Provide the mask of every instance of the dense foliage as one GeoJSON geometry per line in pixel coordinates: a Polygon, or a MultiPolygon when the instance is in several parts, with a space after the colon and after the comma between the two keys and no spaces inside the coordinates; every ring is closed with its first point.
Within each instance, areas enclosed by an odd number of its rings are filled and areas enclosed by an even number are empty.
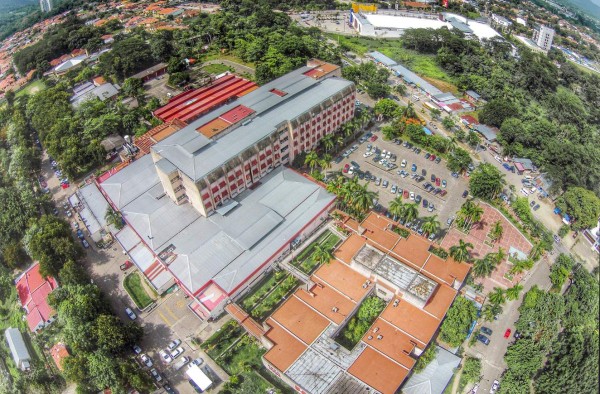
{"type": "Polygon", "coordinates": [[[411,29],[406,31],[402,40],[404,46],[422,53],[435,54],[438,63],[455,78],[461,90],[472,89],[481,94],[488,102],[480,112],[480,121],[500,127],[499,140],[506,154],[530,158],[551,177],[556,190],[565,189],[570,186],[584,187],[600,195],[600,137],[598,131],[598,123],[600,119],[600,78],[598,74],[581,72],[576,69],[559,53],[553,54],[553,58],[519,47],[519,57],[513,57],[511,44],[496,38],[482,41],[464,39],[460,32],[443,28],[438,30],[424,29],[411,29]]]}
{"type": "Polygon", "coordinates": [[[458,296],[450,308],[442,325],[440,331],[440,339],[451,346],[454,347],[460,346],[467,336],[468,331],[471,324],[477,317],[477,309],[471,301],[462,296],[458,296]]]}
{"type": "Polygon", "coordinates": [[[574,220],[571,227],[575,230],[578,230],[595,227],[597,224],[597,220],[600,216],[600,198],[590,191],[580,187],[571,187],[557,200],[557,206],[564,212],[568,213],[572,218],[574,220]]]}
{"type": "Polygon", "coordinates": [[[386,306],[385,302],[381,299],[375,296],[372,296],[365,299],[360,306],[355,316],[353,316],[335,340],[350,350],[361,340],[373,322],[386,306]]]}
{"type": "Polygon", "coordinates": [[[485,200],[491,200],[498,196],[498,195],[502,190],[503,185],[505,184],[504,176],[494,165],[487,163],[483,163],[477,167],[475,171],[471,175],[469,182],[470,191],[473,196],[481,198],[485,200]]]}
{"type": "MultiPolygon", "coordinates": [[[[516,326],[523,336],[509,347],[505,356],[508,368],[501,382],[500,393],[529,393],[529,385],[533,377],[536,393],[585,393],[599,392],[598,378],[599,349],[598,338],[599,286],[597,276],[590,273],[580,266],[574,266],[572,274],[573,282],[563,295],[543,291],[536,287],[527,292],[519,309],[520,313],[516,326]],[[545,365],[541,364],[546,356],[547,360],[545,365]]],[[[560,260],[568,259],[568,256],[561,256],[560,260]]]]}
{"type": "Polygon", "coordinates": [[[386,97],[390,92],[390,88],[387,82],[390,72],[384,68],[378,68],[373,62],[365,62],[355,66],[347,66],[342,69],[342,73],[343,77],[354,82],[359,86],[364,87],[369,95],[374,99],[386,97]]]}

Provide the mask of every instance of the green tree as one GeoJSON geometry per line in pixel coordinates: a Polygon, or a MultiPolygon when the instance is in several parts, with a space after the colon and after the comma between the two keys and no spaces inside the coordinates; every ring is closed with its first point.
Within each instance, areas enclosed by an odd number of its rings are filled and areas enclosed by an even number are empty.
{"type": "Polygon", "coordinates": [[[468,331],[472,322],[477,319],[477,309],[473,303],[462,296],[458,296],[448,311],[440,329],[440,339],[446,343],[453,347],[460,346],[467,336],[468,331]]]}
{"type": "Polygon", "coordinates": [[[464,242],[461,238],[458,245],[454,245],[450,247],[449,252],[450,256],[457,262],[464,262],[470,260],[470,253],[469,249],[473,248],[472,244],[468,242],[464,242]]]}
{"type": "Polygon", "coordinates": [[[437,219],[437,215],[432,215],[434,216],[430,216],[423,218],[421,226],[425,234],[435,234],[440,228],[440,223],[437,219]]]}
{"type": "Polygon", "coordinates": [[[502,236],[503,234],[503,230],[504,230],[500,219],[493,224],[488,235],[494,242],[498,241],[502,236]]]}
{"type": "Polygon", "coordinates": [[[311,259],[315,262],[321,264],[326,264],[330,262],[334,257],[333,258],[333,253],[328,249],[323,246],[324,245],[319,244],[314,247],[314,250],[311,256],[311,259]]]}
{"type": "Polygon", "coordinates": [[[506,300],[505,298],[505,294],[503,289],[499,287],[495,287],[492,292],[491,291],[488,295],[489,302],[493,304],[500,305],[504,304],[506,300]]]}
{"type": "Polygon", "coordinates": [[[514,116],[514,114],[518,113],[518,109],[513,102],[503,99],[495,99],[488,102],[482,109],[479,114],[479,121],[484,124],[497,127],[501,127],[504,120],[514,116]]]}
{"type": "Polygon", "coordinates": [[[574,220],[571,226],[575,230],[580,230],[588,228],[594,228],[597,224],[597,220],[600,216],[600,198],[593,192],[580,187],[569,187],[565,193],[558,199],[557,206],[564,212],[568,213],[574,220]]]}
{"type": "Polygon", "coordinates": [[[455,148],[452,152],[448,157],[447,162],[447,167],[453,172],[459,172],[466,171],[471,163],[472,165],[472,159],[468,152],[461,148],[455,148]]]}
{"type": "Polygon", "coordinates": [[[103,314],[97,317],[94,322],[94,331],[97,342],[97,346],[102,350],[112,354],[118,354],[124,352],[129,352],[129,350],[136,342],[142,338],[143,334],[142,328],[136,324],[132,322],[126,325],[117,317],[113,315],[103,314]]]}
{"type": "Polygon", "coordinates": [[[388,209],[391,215],[397,217],[401,217],[404,211],[404,202],[402,201],[402,197],[398,196],[391,201],[389,205],[389,209],[388,209]]]}
{"type": "Polygon", "coordinates": [[[366,299],[361,305],[357,313],[358,318],[361,320],[371,322],[378,316],[385,307],[385,302],[381,299],[375,296],[371,296],[366,299]]]}
{"type": "Polygon", "coordinates": [[[411,222],[416,219],[418,218],[419,211],[418,210],[418,204],[416,203],[408,203],[403,206],[403,208],[402,212],[400,216],[407,222],[411,222]]]}
{"type": "Polygon", "coordinates": [[[519,297],[520,293],[523,289],[523,284],[522,286],[519,282],[512,287],[507,289],[505,295],[506,293],[506,298],[509,300],[517,300],[519,297]]]}
{"type": "Polygon", "coordinates": [[[575,263],[573,259],[568,255],[560,254],[551,268],[550,277],[553,289],[560,290],[565,282],[569,276],[573,268],[575,263]]]}
{"type": "Polygon", "coordinates": [[[473,357],[467,357],[464,359],[460,381],[461,388],[470,383],[478,382],[480,378],[481,374],[481,360],[473,357]]]}
{"type": "Polygon", "coordinates": [[[478,166],[476,170],[471,175],[469,183],[471,194],[477,197],[490,200],[495,198],[502,190],[503,185],[505,184],[504,176],[494,165],[487,163],[485,163],[478,166]]]}
{"type": "Polygon", "coordinates": [[[378,101],[373,108],[376,115],[382,115],[385,119],[390,119],[396,116],[400,109],[400,107],[393,99],[385,98],[378,101]]]}
{"type": "Polygon", "coordinates": [[[59,273],[59,278],[60,284],[64,286],[69,285],[81,285],[85,284],[89,282],[89,278],[86,273],[83,267],[79,264],[72,260],[68,260],[61,269],[59,273]]]}
{"type": "Polygon", "coordinates": [[[414,372],[417,373],[421,372],[423,370],[435,359],[437,351],[436,350],[436,346],[432,343],[419,357],[413,369],[414,372]]]}
{"type": "Polygon", "coordinates": [[[475,277],[486,277],[490,275],[494,270],[496,266],[492,258],[490,258],[488,253],[484,258],[475,260],[473,267],[473,273],[475,277]]]}
{"type": "Polygon", "coordinates": [[[305,158],[304,164],[308,166],[313,170],[319,165],[319,159],[318,154],[314,151],[309,151],[305,158]]]}
{"type": "Polygon", "coordinates": [[[442,119],[442,123],[443,127],[447,130],[451,130],[455,125],[455,122],[453,121],[451,117],[445,117],[442,119]]]}

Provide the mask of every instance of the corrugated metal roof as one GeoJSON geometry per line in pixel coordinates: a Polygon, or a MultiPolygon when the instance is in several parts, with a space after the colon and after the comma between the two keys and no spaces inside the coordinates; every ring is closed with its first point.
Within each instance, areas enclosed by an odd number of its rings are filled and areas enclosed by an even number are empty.
{"type": "Polygon", "coordinates": [[[402,387],[402,392],[406,394],[442,394],[451,380],[454,373],[454,369],[460,364],[460,358],[444,349],[436,345],[436,358],[429,363],[425,369],[418,373],[414,373],[402,387]]]}
{"type": "Polygon", "coordinates": [[[432,96],[443,93],[443,92],[426,81],[407,68],[399,64],[396,65],[391,68],[396,74],[402,76],[403,79],[409,83],[416,85],[421,89],[427,93],[432,96]]]}
{"type": "Polygon", "coordinates": [[[396,61],[377,51],[373,51],[366,54],[371,57],[378,62],[383,64],[384,65],[389,67],[393,66],[397,64],[396,61]]]}
{"type": "Polygon", "coordinates": [[[20,367],[22,362],[28,362],[31,358],[25,343],[23,339],[22,334],[17,328],[7,328],[5,332],[5,336],[14,360],[16,364],[20,367]]]}

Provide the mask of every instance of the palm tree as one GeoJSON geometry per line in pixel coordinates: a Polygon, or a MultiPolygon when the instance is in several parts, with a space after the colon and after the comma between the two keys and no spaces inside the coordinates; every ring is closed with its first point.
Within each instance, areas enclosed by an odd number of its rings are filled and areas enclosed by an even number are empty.
{"type": "Polygon", "coordinates": [[[407,106],[403,108],[402,115],[406,118],[416,118],[416,113],[414,109],[414,106],[412,102],[409,102],[407,106]]]}
{"type": "Polygon", "coordinates": [[[331,251],[327,249],[321,245],[319,244],[314,247],[314,250],[311,257],[312,261],[321,264],[329,263],[333,258],[334,257],[331,251]]]}
{"type": "Polygon", "coordinates": [[[330,151],[335,145],[334,141],[334,137],[333,134],[326,134],[321,140],[326,152],[330,151]]]}
{"type": "Polygon", "coordinates": [[[318,155],[315,151],[311,151],[306,155],[305,159],[304,164],[309,166],[312,170],[319,165],[319,159],[318,155]]]}
{"type": "Polygon", "coordinates": [[[541,241],[534,244],[529,256],[531,259],[535,260],[539,259],[544,251],[541,241]]]}
{"type": "Polygon", "coordinates": [[[483,259],[479,259],[475,261],[473,268],[473,274],[477,277],[486,277],[490,275],[495,269],[495,265],[491,258],[490,259],[488,254],[483,259]]]}
{"type": "Polygon", "coordinates": [[[365,212],[373,205],[373,200],[377,198],[377,193],[369,190],[366,183],[361,185],[357,184],[356,188],[352,193],[352,204],[354,208],[361,212],[365,212]]]}
{"type": "Polygon", "coordinates": [[[319,165],[322,169],[326,169],[331,168],[332,155],[326,153],[323,156],[319,161],[319,165]]]}
{"type": "Polygon", "coordinates": [[[440,223],[437,219],[437,215],[427,217],[423,218],[422,228],[425,234],[432,234],[436,233],[439,229],[440,227],[440,223]]]}
{"type": "Polygon", "coordinates": [[[487,303],[482,309],[482,315],[485,321],[493,321],[495,317],[501,313],[502,313],[502,307],[498,304],[491,304],[487,303]]]}
{"type": "Polygon", "coordinates": [[[342,133],[343,133],[345,137],[347,137],[351,136],[354,132],[355,125],[353,121],[350,121],[342,125],[342,133]]]}
{"type": "Polygon", "coordinates": [[[470,212],[470,216],[471,220],[475,223],[480,221],[482,216],[484,212],[483,208],[480,207],[479,204],[474,204],[471,209],[470,212]]]}
{"type": "Polygon", "coordinates": [[[388,211],[389,210],[390,214],[396,217],[401,217],[404,211],[404,207],[405,205],[400,196],[399,196],[390,202],[388,211]]]}
{"type": "Polygon", "coordinates": [[[416,219],[418,218],[419,213],[418,208],[418,204],[416,203],[409,203],[404,205],[404,208],[402,213],[401,216],[407,222],[411,222],[416,219]]]}
{"type": "Polygon", "coordinates": [[[526,259],[524,260],[517,260],[512,267],[509,272],[511,274],[517,274],[521,273],[526,270],[528,270],[532,268],[535,262],[531,259],[526,259]]]}
{"type": "Polygon", "coordinates": [[[505,298],[504,290],[498,287],[495,287],[493,291],[488,294],[488,298],[491,304],[497,305],[501,305],[505,303],[506,299],[505,298]]]}
{"type": "Polygon", "coordinates": [[[469,249],[473,249],[473,245],[471,243],[465,242],[461,239],[459,241],[459,245],[455,245],[449,248],[449,254],[455,261],[460,262],[468,261],[470,258],[470,253],[469,249]]]}
{"type": "Polygon", "coordinates": [[[338,195],[342,186],[345,182],[346,178],[340,175],[333,179],[332,179],[327,183],[326,190],[331,193],[338,195]]]}
{"type": "Polygon", "coordinates": [[[497,252],[493,254],[493,258],[495,265],[497,265],[501,263],[507,256],[507,255],[503,248],[501,247],[500,247],[497,252]]]}
{"type": "Polygon", "coordinates": [[[523,289],[523,287],[519,282],[512,287],[506,290],[506,298],[509,300],[515,300],[519,298],[519,294],[523,289]]]}
{"type": "Polygon", "coordinates": [[[491,229],[489,233],[490,238],[495,242],[501,238],[503,234],[503,229],[500,219],[493,224],[491,229]]]}

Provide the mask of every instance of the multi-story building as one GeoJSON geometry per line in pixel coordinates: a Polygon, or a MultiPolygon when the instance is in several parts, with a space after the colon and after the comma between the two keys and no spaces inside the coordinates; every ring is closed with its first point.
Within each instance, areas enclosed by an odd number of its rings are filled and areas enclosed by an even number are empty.
{"type": "MultiPolygon", "coordinates": [[[[339,66],[312,59],[307,65],[208,112],[179,130],[150,144],[150,154],[141,157],[113,174],[99,178],[97,187],[112,208],[120,212],[127,225],[114,235],[131,259],[159,291],[164,291],[175,281],[192,299],[191,307],[202,319],[219,314],[226,299],[246,289],[277,261],[323,222],[336,199],[322,187],[291,169],[282,168],[302,152],[313,149],[322,137],[331,133],[353,118],[355,106],[355,87],[352,82],[342,79],[339,66]]],[[[94,203],[86,200],[86,206],[104,207],[100,202],[94,203]]]]}
{"type": "Polygon", "coordinates": [[[551,48],[553,39],[555,32],[553,29],[544,25],[540,25],[534,29],[532,39],[537,45],[539,47],[547,53],[551,48]]]}
{"type": "Polygon", "coordinates": [[[39,0],[40,6],[42,12],[48,12],[52,10],[52,0],[39,0]]]}

